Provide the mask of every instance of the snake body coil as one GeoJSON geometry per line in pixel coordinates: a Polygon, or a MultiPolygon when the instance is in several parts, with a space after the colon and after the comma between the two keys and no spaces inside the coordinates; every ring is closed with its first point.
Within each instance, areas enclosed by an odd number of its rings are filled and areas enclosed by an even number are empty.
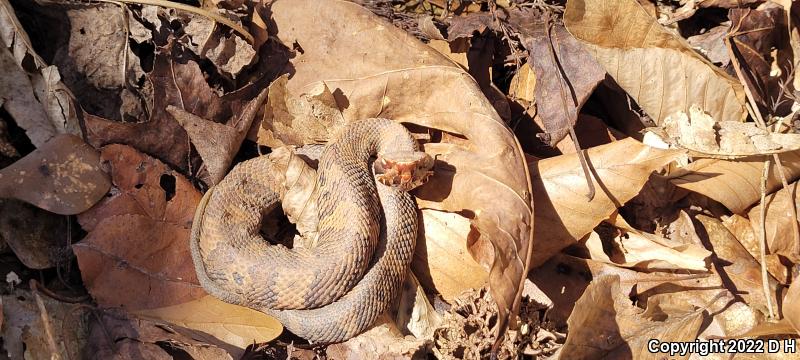
{"type": "Polygon", "coordinates": [[[318,167],[318,238],[316,247],[290,249],[280,245],[269,245],[259,234],[261,218],[280,202],[282,185],[273,175],[269,160],[262,157],[243,162],[234,168],[225,179],[207,193],[198,209],[192,231],[191,250],[200,283],[208,292],[224,301],[253,308],[273,315],[294,333],[313,342],[335,342],[345,340],[363,331],[388,307],[401,285],[412,256],[417,228],[417,213],[412,196],[398,188],[375,183],[370,167],[370,158],[388,152],[417,151],[417,143],[401,125],[386,119],[367,119],[350,124],[323,152],[318,167]]]}

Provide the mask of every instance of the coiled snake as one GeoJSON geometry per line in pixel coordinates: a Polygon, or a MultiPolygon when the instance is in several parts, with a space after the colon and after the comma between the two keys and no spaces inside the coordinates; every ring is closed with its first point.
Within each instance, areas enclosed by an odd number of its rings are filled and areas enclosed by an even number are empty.
{"type": "Polygon", "coordinates": [[[387,119],[375,118],[355,122],[345,127],[323,151],[318,165],[318,236],[315,247],[310,248],[269,245],[259,234],[262,217],[274,208],[281,199],[283,186],[272,174],[271,163],[264,156],[240,163],[221,182],[206,193],[196,213],[191,236],[190,249],[200,283],[208,293],[227,302],[249,307],[273,315],[290,331],[312,342],[322,343],[343,341],[364,331],[388,307],[401,286],[413,253],[417,229],[417,213],[413,198],[407,191],[425,181],[433,164],[432,159],[418,148],[416,141],[402,125],[387,119]],[[374,167],[379,174],[377,184],[370,170],[370,159],[377,156],[374,167]]]}

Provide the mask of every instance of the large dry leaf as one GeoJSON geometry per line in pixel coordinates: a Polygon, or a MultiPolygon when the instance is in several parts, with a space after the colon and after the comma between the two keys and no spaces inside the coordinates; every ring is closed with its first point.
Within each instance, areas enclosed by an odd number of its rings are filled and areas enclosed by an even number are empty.
{"type": "Polygon", "coordinates": [[[111,184],[106,173],[101,168],[100,157],[97,151],[74,135],[62,134],[52,138],[37,149],[11,165],[0,170],[0,198],[13,198],[24,201],[51,212],[67,215],[77,214],[86,210],[103,198],[111,184]]]}
{"type": "Polygon", "coordinates": [[[588,149],[587,156],[597,191],[596,196],[589,202],[585,195],[586,181],[580,166],[577,154],[563,155],[530,163],[531,176],[534,190],[534,200],[537,206],[535,217],[535,250],[533,264],[541,264],[551,256],[590,233],[595,226],[608,217],[620,206],[638,194],[652,172],[658,170],[675,159],[681,152],[674,150],[660,150],[642,144],[633,139],[627,139],[588,149]]]}
{"type": "Polygon", "coordinates": [[[102,158],[110,170],[115,188],[111,196],[106,198],[91,209],[79,216],[80,224],[90,233],[80,242],[73,245],[86,287],[100,305],[111,307],[121,306],[132,310],[162,307],[187,302],[205,295],[197,280],[189,252],[188,239],[194,210],[201,196],[186,179],[170,170],[162,163],[123,145],[110,145],[102,149],[102,158]]]}
{"type": "Polygon", "coordinates": [[[646,271],[658,270],[662,271],[683,269],[687,270],[706,271],[705,259],[712,254],[698,245],[677,243],[665,238],[661,238],[656,235],[635,231],[621,233],[609,239],[604,239],[598,232],[593,232],[587,240],[586,245],[590,252],[592,259],[624,267],[639,269],[646,271]]]}
{"type": "Polygon", "coordinates": [[[559,354],[559,359],[621,359],[625,358],[642,359],[657,359],[667,354],[649,354],[647,344],[650,339],[657,339],[661,342],[678,341],[694,341],[706,315],[702,309],[670,317],[662,321],[654,321],[645,317],[642,310],[632,305],[626,294],[621,289],[619,276],[614,275],[595,278],[577,303],[569,321],[569,332],[565,343],[559,354]]]}
{"type": "MultiPolygon", "coordinates": [[[[3,78],[0,78],[0,83],[14,79],[16,69],[11,69],[4,63],[7,59],[5,55],[6,50],[10,51],[18,68],[27,70],[27,79],[16,78],[21,82],[13,81],[6,85],[1,86],[0,93],[7,93],[0,98],[5,98],[9,91],[13,94],[15,89],[25,88],[32,85],[35,97],[35,103],[29,103],[29,107],[25,111],[31,113],[19,114],[20,104],[2,104],[13,116],[18,115],[25,120],[31,120],[42,121],[41,110],[43,110],[49,123],[21,124],[26,130],[33,143],[37,146],[54,134],[59,133],[81,134],[81,130],[77,117],[78,108],[71,92],[61,81],[61,76],[58,69],[54,66],[49,65],[37,54],[29,37],[23,28],[8,0],[0,0],[0,46],[5,46],[0,52],[0,68],[3,68],[3,78]],[[28,127],[33,124],[36,128],[28,127]],[[13,106],[17,109],[8,109],[13,106]]],[[[16,97],[14,101],[19,102],[21,98],[16,97]]]]}
{"type": "Polygon", "coordinates": [[[669,115],[679,111],[687,111],[692,104],[696,104],[720,121],[740,121],[746,117],[743,88],[737,81],[723,72],[694,51],[684,40],[665,29],[641,7],[637,0],[575,0],[567,3],[564,21],[567,28],[576,38],[582,41],[597,60],[623,89],[658,123],[669,115]]]}
{"type": "Polygon", "coordinates": [[[799,335],[800,333],[800,281],[794,281],[789,288],[783,303],[783,314],[799,335]]]}
{"type": "MultiPolygon", "coordinates": [[[[771,275],[777,279],[780,283],[784,284],[788,283],[791,278],[791,269],[782,263],[781,256],[771,253],[774,248],[768,244],[775,241],[779,244],[788,245],[788,243],[782,242],[789,238],[794,238],[793,234],[793,230],[775,232],[775,230],[783,226],[790,226],[790,224],[786,224],[787,220],[791,219],[791,215],[786,215],[786,218],[778,218],[768,217],[767,220],[773,220],[777,223],[772,232],[768,231],[767,243],[770,250],[767,256],[767,269],[771,275]]],[[[760,258],[760,242],[756,230],[760,231],[760,227],[753,229],[753,224],[749,219],[736,214],[731,216],[722,218],[723,225],[734,235],[739,242],[750,254],[754,258],[760,258]]]]}
{"type": "Polygon", "coordinates": [[[280,323],[273,318],[263,313],[248,308],[227,304],[209,295],[207,295],[196,300],[177,305],[154,309],[135,311],[134,314],[147,319],[167,321],[172,324],[195,330],[204,332],[215,337],[224,342],[243,349],[251,344],[268,342],[278,336],[283,329],[280,323]]]}
{"type": "MultiPolygon", "coordinates": [[[[736,239],[719,220],[699,214],[696,218],[700,223],[710,246],[710,250],[716,255],[712,261],[716,271],[725,280],[725,284],[731,292],[743,298],[750,306],[767,313],[767,305],[762,285],[761,266],[736,239]]],[[[769,275],[768,280],[770,290],[769,299],[773,305],[777,303],[776,295],[777,281],[769,275]]]]}
{"type": "Polygon", "coordinates": [[[436,176],[417,192],[421,206],[448,211],[464,211],[473,216],[472,224],[481,235],[471,248],[474,256],[491,269],[489,283],[501,313],[499,328],[504,330],[507,316],[518,303],[530,249],[532,206],[529,196],[523,157],[513,136],[470,76],[451,61],[400,30],[379,19],[360,6],[344,1],[279,1],[273,3],[272,12],[279,37],[284,44],[297,44],[303,51],[291,60],[294,74],[287,84],[288,92],[295,94],[309,93],[323,81],[331,89],[346,121],[379,116],[443,131],[457,136],[446,136],[444,142],[426,145],[426,151],[437,156],[436,176]],[[364,50],[364,43],[370,44],[369,52],[364,50]],[[316,14],[313,18],[308,17],[309,12],[316,14]]]}
{"type": "MultiPolygon", "coordinates": [[[[682,170],[670,175],[670,181],[679,187],[699,193],[721,203],[734,213],[741,214],[760,199],[760,181],[763,171],[764,157],[753,157],[734,161],[714,159],[701,159],[694,162],[682,170]]],[[[800,151],[783,153],[779,155],[788,181],[793,183],[800,175],[800,151]]],[[[767,185],[767,193],[771,193],[782,186],[778,171],[774,163],[770,169],[767,185]]]]}
{"type": "Polygon", "coordinates": [[[543,29],[546,25],[541,26],[523,41],[529,53],[528,63],[532,64],[536,77],[536,85],[535,90],[537,114],[542,119],[547,136],[544,141],[552,147],[568,134],[570,128],[575,126],[580,109],[598,85],[605,77],[605,71],[573,36],[561,25],[555,25],[549,33],[543,29]]]}
{"type": "MultiPolygon", "coordinates": [[[[786,256],[787,258],[797,260],[800,253],[800,246],[795,237],[795,232],[791,222],[795,221],[792,214],[792,206],[797,207],[800,203],[800,194],[798,194],[798,182],[789,185],[789,189],[785,188],[766,196],[765,220],[766,240],[767,246],[770,254],[778,254],[786,256]]],[[[748,213],[752,228],[756,234],[760,234],[762,228],[760,215],[762,204],[758,204],[751,209],[748,213]]]]}

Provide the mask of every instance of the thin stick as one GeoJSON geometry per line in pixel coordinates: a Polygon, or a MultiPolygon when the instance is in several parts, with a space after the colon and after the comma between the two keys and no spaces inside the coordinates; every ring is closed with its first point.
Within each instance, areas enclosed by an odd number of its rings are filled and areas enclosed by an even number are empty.
{"type": "MultiPolygon", "coordinates": [[[[761,180],[761,196],[760,219],[761,223],[760,230],[760,254],[762,286],[770,318],[776,318],[771,299],[771,293],[768,281],[768,274],[766,260],[766,243],[765,204],[767,179],[769,175],[769,167],[770,159],[764,161],[764,168],[761,180]]],[[[766,124],[761,115],[752,92],[746,81],[738,59],[734,43],[732,40],[733,35],[727,35],[725,40],[730,56],[731,62],[738,77],[743,86],[749,104],[746,108],[750,114],[756,121],[759,127],[768,132],[766,124]]],[[[780,160],[775,154],[774,157],[779,162],[780,160]]],[[[784,170],[780,169],[779,173],[784,170]]]]}

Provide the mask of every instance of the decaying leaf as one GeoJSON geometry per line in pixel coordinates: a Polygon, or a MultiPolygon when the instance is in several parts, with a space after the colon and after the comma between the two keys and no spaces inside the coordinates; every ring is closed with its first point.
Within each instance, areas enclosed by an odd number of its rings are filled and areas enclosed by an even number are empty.
{"type": "Polygon", "coordinates": [[[225,303],[209,295],[206,295],[198,299],[176,305],[154,309],[134,311],[134,314],[145,319],[166,321],[172,324],[206,333],[224,342],[243,349],[251,344],[267,342],[280,335],[283,329],[279,322],[266,314],[250,309],[225,303]]]}
{"type": "MultiPolygon", "coordinates": [[[[744,298],[749,305],[766,313],[767,307],[761,280],[761,268],[759,264],[724,226],[719,220],[703,215],[699,215],[695,218],[702,224],[702,228],[711,246],[711,250],[717,255],[713,261],[716,271],[729,281],[730,291],[744,298]]],[[[769,287],[771,292],[769,301],[776,305],[775,290],[778,285],[774,278],[769,276],[769,287]]]]}
{"type": "Polygon", "coordinates": [[[544,26],[551,26],[543,23],[536,31],[525,39],[525,46],[530,55],[527,63],[532,64],[536,79],[535,90],[537,113],[542,119],[547,136],[545,141],[552,147],[567,135],[570,127],[574,127],[581,108],[598,85],[605,77],[605,71],[574,37],[561,25],[556,25],[549,31],[545,31],[544,26]]]}
{"type": "Polygon", "coordinates": [[[636,0],[579,0],[568,2],[564,18],[565,25],[572,35],[585,44],[587,49],[608,72],[611,76],[658,124],[669,115],[679,111],[687,111],[691,105],[696,104],[715,119],[722,121],[742,121],[746,116],[744,105],[745,96],[741,84],[696,53],[685,41],[666,30],[642,8],[636,0]]]}
{"type": "Polygon", "coordinates": [[[799,335],[800,333],[800,282],[796,281],[795,280],[789,288],[783,303],[783,314],[799,335]]]}
{"type": "Polygon", "coordinates": [[[666,136],[665,140],[676,145],[704,155],[728,158],[781,153],[800,150],[800,135],[775,133],[759,128],[754,122],[724,121],[716,121],[696,105],[692,105],[688,113],[680,112],[670,115],[662,122],[661,126],[666,136]]]}
{"type": "Polygon", "coordinates": [[[25,71],[15,62],[12,54],[5,46],[0,46],[0,71],[3,75],[0,79],[0,97],[4,100],[2,107],[9,113],[19,126],[26,130],[27,135],[35,145],[41,145],[57,134],[56,128],[49,118],[42,105],[35,97],[33,86],[25,71]]]}
{"type": "Polygon", "coordinates": [[[20,201],[0,199],[0,237],[12,250],[24,265],[33,269],[48,269],[66,261],[70,255],[70,246],[71,235],[68,230],[69,218],[45,211],[20,201]]]}
{"type": "MultiPolygon", "coordinates": [[[[763,157],[751,157],[733,161],[714,159],[700,159],[693,162],[686,167],[669,175],[670,181],[677,186],[706,196],[721,203],[734,213],[741,214],[760,200],[760,184],[764,161],[763,157]]],[[[779,154],[788,181],[793,182],[800,177],[800,152],[795,151],[779,154]]],[[[774,165],[770,168],[766,191],[771,194],[782,186],[778,171],[774,165]]]]}
{"type": "Polygon", "coordinates": [[[500,310],[499,329],[505,329],[507,316],[518,302],[530,249],[531,204],[522,155],[513,137],[471,77],[450,61],[407,34],[379,20],[357,5],[345,2],[329,1],[275,1],[271,7],[280,40],[287,44],[298,44],[304,51],[291,60],[294,74],[286,85],[290,93],[298,94],[309,93],[323,81],[335,96],[346,122],[379,116],[456,135],[443,138],[443,142],[424,145],[426,152],[437,156],[436,176],[416,192],[422,207],[450,211],[464,211],[473,214],[472,224],[481,235],[470,248],[483,265],[491,268],[489,283],[500,310]],[[371,44],[369,51],[363,51],[363,43],[371,44]],[[310,10],[317,15],[312,20],[307,15],[310,10]]]}
{"type": "Polygon", "coordinates": [[[537,206],[535,214],[535,249],[533,264],[541,264],[556,253],[591,232],[594,227],[609,216],[620,206],[638,194],[652,172],[658,170],[675,159],[681,152],[674,150],[659,150],[642,144],[633,139],[626,139],[587,150],[587,159],[593,174],[593,180],[598,191],[593,200],[587,201],[585,194],[586,180],[580,167],[577,153],[540,160],[529,165],[534,189],[534,201],[537,206]]]}
{"type": "Polygon", "coordinates": [[[186,179],[170,170],[162,163],[123,145],[110,145],[102,149],[102,160],[108,164],[115,187],[111,197],[107,197],[93,208],[79,216],[80,224],[90,233],[80,242],[73,245],[85,284],[99,304],[109,307],[122,306],[130,310],[155,308],[178,304],[202,297],[205,293],[197,282],[193,263],[189,254],[188,239],[195,208],[201,196],[186,179]]]}
{"type": "MultiPolygon", "coordinates": [[[[765,219],[766,241],[770,254],[779,254],[791,259],[800,259],[800,245],[796,241],[794,229],[792,225],[793,219],[791,207],[800,204],[800,197],[797,190],[798,184],[796,181],[787,188],[782,189],[772,194],[767,195],[765,199],[766,203],[766,215],[765,219]]],[[[760,234],[762,226],[760,216],[762,204],[756,204],[748,213],[752,228],[756,234],[760,234]]]]}
{"type": "Polygon", "coordinates": [[[12,198],[24,201],[51,212],[67,215],[76,214],[86,210],[102,198],[111,186],[108,177],[100,168],[100,158],[98,152],[76,136],[64,134],[54,137],[26,156],[0,171],[0,198],[12,198]]]}
{"type": "Polygon", "coordinates": [[[89,330],[88,343],[83,352],[83,358],[95,360],[126,360],[147,359],[168,360],[187,355],[192,359],[205,360],[217,359],[224,360],[238,359],[244,353],[242,349],[217,341],[210,336],[158,322],[137,318],[122,312],[111,309],[99,311],[93,316],[89,317],[89,330]]]}
{"type": "Polygon", "coordinates": [[[13,359],[52,359],[53,355],[61,355],[74,359],[81,358],[81,350],[90,338],[87,332],[88,311],[81,308],[75,309],[73,304],[59,302],[44,296],[39,296],[42,303],[41,307],[37,304],[36,295],[32,292],[21,290],[16,290],[10,294],[2,296],[2,335],[4,356],[13,359]],[[57,353],[53,354],[53,345],[57,353]]]}
{"type": "Polygon", "coordinates": [[[702,309],[670,317],[662,321],[655,321],[644,317],[642,310],[635,307],[620,289],[620,276],[613,275],[595,278],[578,301],[569,321],[570,332],[564,345],[559,354],[561,359],[628,358],[656,358],[657,354],[648,352],[647,342],[651,339],[657,339],[662,342],[679,341],[694,341],[707,314],[702,309]]]}
{"type": "Polygon", "coordinates": [[[684,270],[706,271],[705,259],[712,254],[698,245],[688,244],[682,244],[644,232],[631,231],[622,233],[609,239],[603,239],[601,235],[596,232],[592,233],[587,240],[586,245],[594,260],[615,264],[619,266],[645,270],[684,270]]]}

